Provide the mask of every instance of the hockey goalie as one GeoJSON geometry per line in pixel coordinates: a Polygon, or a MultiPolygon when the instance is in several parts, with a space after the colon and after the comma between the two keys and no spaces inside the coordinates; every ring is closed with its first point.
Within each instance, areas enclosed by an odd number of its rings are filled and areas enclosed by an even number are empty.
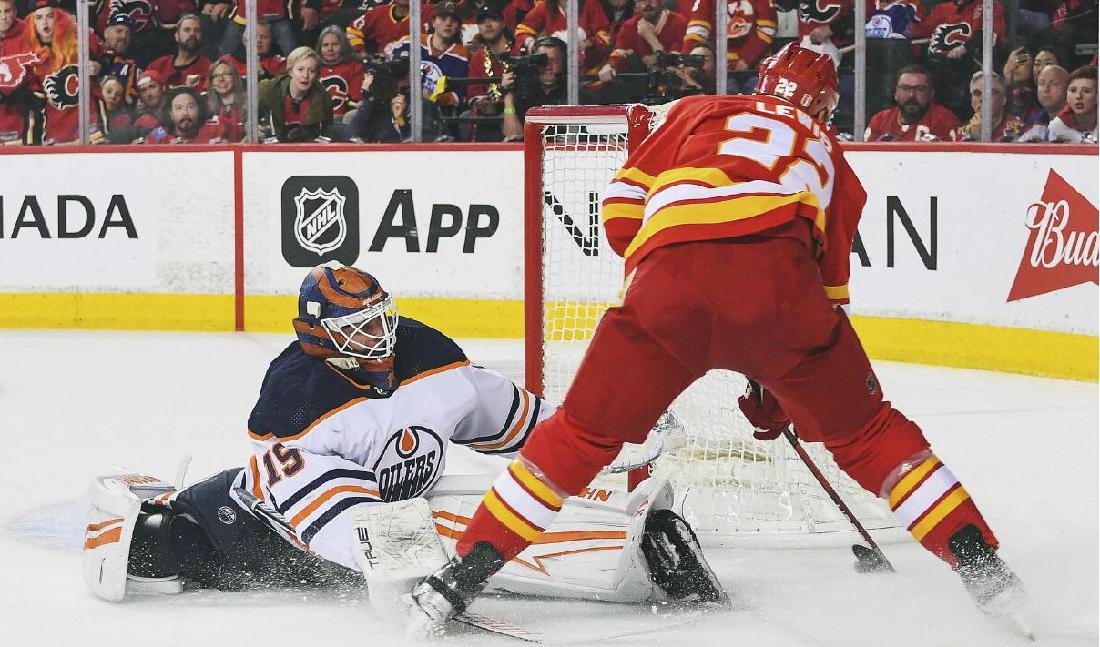
{"type": "MultiPolygon", "coordinates": [[[[438,330],[399,315],[391,297],[371,274],[333,262],[312,269],[301,286],[295,340],[269,366],[247,426],[252,455],[245,467],[227,470],[181,490],[157,478],[134,473],[99,476],[91,484],[92,515],[86,532],[84,572],[89,590],[106,600],[119,601],[129,594],[176,593],[192,588],[237,589],[367,580],[373,603],[379,591],[394,599],[446,562],[494,476],[442,476],[451,442],[487,455],[515,456],[536,423],[548,417],[556,407],[496,373],[471,364],[457,344],[438,330]]],[[[649,479],[633,492],[592,489],[589,496],[569,499],[536,543],[502,567],[490,586],[515,593],[623,602],[671,601],[720,603],[727,599],[688,524],[671,510],[672,487],[663,480],[649,479]]],[[[517,474],[517,487],[540,487],[517,474]]]]}

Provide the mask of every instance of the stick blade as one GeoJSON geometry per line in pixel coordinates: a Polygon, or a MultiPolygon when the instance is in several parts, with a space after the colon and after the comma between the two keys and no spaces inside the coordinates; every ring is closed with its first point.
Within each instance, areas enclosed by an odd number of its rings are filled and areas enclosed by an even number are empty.
{"type": "Polygon", "coordinates": [[[864,573],[894,572],[894,568],[881,552],[860,544],[854,544],[851,548],[853,553],[856,558],[855,568],[857,572],[864,573]]]}

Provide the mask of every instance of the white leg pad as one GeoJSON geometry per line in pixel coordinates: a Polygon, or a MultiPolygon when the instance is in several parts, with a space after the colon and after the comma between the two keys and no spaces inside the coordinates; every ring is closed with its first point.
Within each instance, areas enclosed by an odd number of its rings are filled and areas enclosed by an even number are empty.
{"type": "MultiPolygon", "coordinates": [[[[639,602],[668,599],[651,580],[640,546],[646,518],[651,510],[671,507],[673,490],[665,479],[648,479],[634,492],[599,489],[586,490],[579,496],[568,499],[554,522],[538,540],[509,563],[490,580],[490,588],[523,594],[620,602],[639,602]]],[[[428,495],[436,528],[443,537],[448,552],[453,553],[455,544],[492,483],[492,477],[472,476],[444,476],[428,495]]]]}

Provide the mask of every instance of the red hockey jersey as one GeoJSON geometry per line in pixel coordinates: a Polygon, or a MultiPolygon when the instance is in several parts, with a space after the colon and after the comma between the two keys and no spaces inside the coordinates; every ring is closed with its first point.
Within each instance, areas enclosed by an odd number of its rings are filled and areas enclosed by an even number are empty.
{"type": "Polygon", "coordinates": [[[826,294],[837,303],[847,303],[850,250],[866,195],[831,132],[792,104],[771,96],[734,95],[721,97],[693,96],[679,100],[668,114],[665,123],[635,149],[605,191],[602,204],[603,221],[610,246],[625,258],[627,275],[654,249],[681,242],[739,237],[756,234],[801,217],[810,223],[826,294]]]}
{"type": "Polygon", "coordinates": [[[869,142],[884,141],[926,141],[931,137],[944,141],[956,141],[958,137],[957,129],[961,123],[952,111],[938,104],[932,104],[922,118],[915,124],[904,124],[901,119],[900,108],[894,107],[875,114],[870,120],[866,129],[864,139],[869,142]]]}
{"type": "MultiPolygon", "coordinates": [[[[726,3],[728,8],[728,60],[731,64],[742,60],[750,67],[754,67],[768,52],[777,30],[777,11],[769,0],[731,0],[726,3]]],[[[713,35],[716,12],[714,0],[696,0],[691,6],[688,25],[681,51],[687,53],[692,48],[701,44],[713,46],[713,35]]]]}
{"type": "Polygon", "coordinates": [[[169,89],[187,85],[187,79],[192,75],[197,75],[200,80],[195,89],[200,92],[206,92],[208,71],[211,64],[210,60],[202,56],[197,57],[194,61],[187,65],[179,67],[174,64],[175,56],[170,54],[161,57],[151,62],[146,69],[156,71],[165,81],[169,89]]]}
{"type": "Polygon", "coordinates": [[[362,86],[364,74],[363,64],[353,61],[333,65],[322,65],[319,74],[319,81],[329,94],[332,100],[333,116],[338,118],[351,110],[358,108],[362,95],[362,86]]]}
{"type": "MultiPolygon", "coordinates": [[[[930,54],[941,55],[959,45],[967,45],[973,36],[981,30],[983,21],[982,14],[982,2],[978,0],[972,0],[960,5],[953,2],[944,2],[936,5],[925,20],[914,26],[911,32],[912,39],[929,37],[928,51],[930,54]]],[[[1007,31],[1004,10],[1000,3],[994,0],[993,27],[998,42],[1004,42],[1007,31]]]]}
{"type": "MultiPolygon", "coordinates": [[[[623,70],[632,54],[639,57],[652,56],[653,51],[648,42],[639,33],[638,24],[642,17],[638,14],[627,20],[623,25],[616,38],[615,48],[610,56],[609,63],[619,71],[623,70]]],[[[657,37],[666,52],[678,52],[683,44],[688,22],[685,17],[677,13],[665,10],[656,25],[657,37]]]]}
{"type": "MultiPolygon", "coordinates": [[[[515,35],[514,53],[518,53],[527,47],[530,41],[540,35],[545,34],[565,39],[567,24],[565,13],[559,5],[560,0],[555,0],[554,5],[549,4],[550,0],[538,0],[533,8],[516,28],[515,35]]],[[[594,65],[605,58],[610,47],[609,20],[597,0],[579,0],[581,14],[578,18],[578,40],[588,40],[590,45],[583,53],[582,67],[594,65]]]]}

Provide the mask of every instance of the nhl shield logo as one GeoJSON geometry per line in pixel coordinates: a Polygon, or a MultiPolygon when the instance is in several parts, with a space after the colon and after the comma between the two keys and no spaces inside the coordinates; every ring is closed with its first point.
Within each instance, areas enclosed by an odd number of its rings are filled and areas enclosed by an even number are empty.
{"type": "Polygon", "coordinates": [[[281,189],[282,251],[284,257],[291,267],[309,267],[335,259],[346,265],[353,265],[360,253],[359,226],[359,200],[358,189],[353,179],[345,176],[292,176],[285,181],[281,189]]]}
{"type": "Polygon", "coordinates": [[[347,232],[347,223],[344,209],[346,198],[336,189],[310,191],[303,187],[294,200],[297,214],[294,225],[294,233],[298,242],[303,248],[314,252],[319,256],[339,248],[346,238],[347,232]]]}

